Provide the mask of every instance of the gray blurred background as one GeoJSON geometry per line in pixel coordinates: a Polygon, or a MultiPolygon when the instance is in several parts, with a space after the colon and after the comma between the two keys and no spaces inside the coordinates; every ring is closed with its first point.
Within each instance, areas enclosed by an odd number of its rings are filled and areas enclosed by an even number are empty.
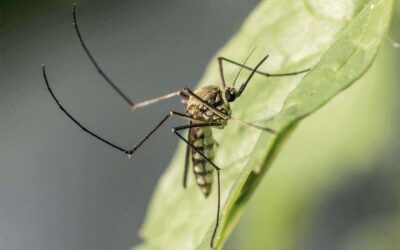
{"type": "MultiPolygon", "coordinates": [[[[134,144],[171,109],[183,110],[177,99],[133,113],[129,108],[98,75],[81,48],[72,26],[71,13],[72,1],[1,1],[1,106],[0,241],[0,249],[30,249],[34,250],[67,249],[126,249],[139,242],[138,232],[155,185],[176,148],[178,138],[171,135],[169,127],[175,122],[168,123],[129,160],[125,155],[101,143],[84,133],[63,114],[54,103],[46,89],[41,74],[41,64],[46,64],[49,79],[55,93],[68,110],[81,122],[101,135],[120,145],[128,147],[134,144]]],[[[99,1],[78,1],[77,13],[82,34],[99,63],[109,75],[132,100],[139,101],[173,91],[185,85],[195,86],[209,60],[240,26],[243,20],[259,1],[254,0],[248,1],[194,1],[183,0],[177,1],[117,1],[103,0],[99,1]]]]}
{"type": "MultiPolygon", "coordinates": [[[[0,250],[128,249],[139,242],[138,232],[157,181],[175,150],[178,139],[171,135],[169,127],[180,122],[172,121],[162,128],[130,160],[123,154],[99,142],[83,132],[59,110],[47,91],[41,73],[41,64],[46,64],[49,79],[55,93],[63,104],[79,121],[106,138],[125,147],[133,145],[170,110],[183,110],[177,99],[134,112],[119,98],[97,73],[84,53],[73,30],[71,16],[72,1],[22,1],[2,0],[1,4],[0,165],[0,250]]],[[[397,131],[400,127],[399,94],[400,51],[394,49],[386,39],[382,51],[368,74],[351,88],[299,125],[250,203],[243,217],[224,249],[246,249],[252,243],[262,249],[271,232],[264,233],[272,219],[265,220],[259,215],[274,216],[273,209],[279,210],[289,200],[294,200],[293,211],[276,220],[278,226],[288,220],[292,221],[286,234],[279,234],[282,242],[297,242],[292,246],[280,249],[357,249],[353,247],[343,247],[357,227],[380,218],[389,218],[382,228],[367,225],[374,236],[393,234],[393,239],[399,239],[398,230],[392,230],[388,227],[400,213],[399,184],[400,172],[398,167],[400,147],[397,131]],[[310,210],[302,211],[306,204],[316,201],[307,198],[308,192],[295,186],[308,185],[304,179],[314,180],[320,178],[329,167],[328,161],[333,166],[331,183],[317,187],[324,193],[310,210]],[[316,166],[309,172],[305,171],[286,182],[292,170],[312,164],[316,166]],[[357,144],[376,144],[377,149],[362,152],[351,144],[357,144]],[[340,164],[346,169],[357,169],[348,175],[342,174],[340,164]],[[328,156],[338,156],[340,160],[320,160],[328,156]],[[293,191],[279,193],[292,184],[293,191]]],[[[240,26],[243,20],[259,1],[254,0],[160,1],[87,1],[78,2],[78,17],[82,34],[99,63],[124,92],[134,100],[139,101],[173,91],[185,85],[195,86],[209,60],[240,26]]],[[[390,35],[399,41],[400,10],[398,4],[390,35]]],[[[360,243],[359,249],[367,249],[360,243]]]]}

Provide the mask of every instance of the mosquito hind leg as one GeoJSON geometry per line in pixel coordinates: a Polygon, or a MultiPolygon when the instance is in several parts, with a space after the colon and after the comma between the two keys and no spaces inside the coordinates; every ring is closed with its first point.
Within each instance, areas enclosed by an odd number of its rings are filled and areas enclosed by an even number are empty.
{"type": "Polygon", "coordinates": [[[177,96],[181,96],[184,98],[181,100],[185,100],[186,99],[186,95],[181,91],[176,91],[162,96],[151,99],[144,101],[132,104],[131,106],[132,110],[136,110],[152,104],[158,103],[158,102],[177,96]]]}
{"type": "Polygon", "coordinates": [[[130,106],[132,110],[136,110],[149,105],[154,104],[167,99],[177,96],[181,95],[183,98],[188,97],[180,91],[176,91],[159,97],[154,98],[144,101],[135,103],[114,83],[102,69],[99,65],[86,44],[82,36],[78,25],[76,11],[76,5],[74,2],[72,12],[73,22],[74,28],[77,35],[80,43],[83,49],[89,58],[91,62],[101,76],[114,91],[130,106]]]}
{"type": "Polygon", "coordinates": [[[51,88],[47,77],[46,70],[44,65],[42,65],[42,72],[45,83],[50,94],[57,105],[65,115],[69,118],[78,126],[84,131],[97,139],[110,146],[124,153],[129,155],[129,150],[119,146],[107,140],[95,133],[91,131],[84,126],[76,119],[64,108],[55,95],[51,88]]]}
{"type": "Polygon", "coordinates": [[[191,149],[196,151],[198,153],[208,162],[216,169],[217,175],[217,211],[216,222],[212,236],[210,244],[210,247],[213,248],[214,244],[215,237],[218,229],[220,213],[221,199],[220,171],[221,169],[207,157],[191,143],[187,140],[180,134],[177,132],[184,129],[189,129],[195,127],[205,127],[220,126],[220,124],[218,123],[203,123],[199,124],[191,124],[183,126],[176,127],[171,130],[175,134],[188,145],[191,149]]]}

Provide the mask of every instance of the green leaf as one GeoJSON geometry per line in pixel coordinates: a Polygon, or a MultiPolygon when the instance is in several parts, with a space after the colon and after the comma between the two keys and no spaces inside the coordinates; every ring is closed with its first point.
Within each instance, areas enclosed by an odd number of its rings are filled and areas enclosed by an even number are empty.
{"type": "MultiPolygon", "coordinates": [[[[392,155],[398,155],[396,134],[398,134],[398,97],[399,89],[397,72],[400,61],[400,54],[395,51],[389,42],[385,42],[373,65],[363,77],[352,87],[337,97],[311,116],[301,122],[275,160],[273,166],[257,188],[248,204],[228,243],[228,249],[250,249],[254,250],[275,249],[284,250],[299,249],[318,249],[318,243],[333,249],[342,249],[347,237],[351,242],[355,232],[364,231],[363,224],[370,229],[383,230],[381,225],[388,221],[387,217],[400,217],[399,208],[379,210],[385,203],[400,204],[400,171],[398,167],[398,157],[392,155]],[[367,217],[360,218],[362,211],[369,211],[367,217]],[[341,225],[340,230],[335,229],[335,220],[341,225]],[[360,213],[351,213],[355,205],[360,213]],[[359,186],[367,181],[369,188],[359,186]],[[380,222],[381,216],[384,221],[380,222]]],[[[363,237],[359,238],[371,244],[369,249],[397,249],[393,247],[377,247],[372,241],[380,239],[388,239],[391,234],[385,232],[392,230],[393,234],[400,232],[400,227],[395,231],[389,222],[385,231],[372,238],[363,237]]],[[[353,250],[366,248],[348,247],[353,250]]]]}
{"type": "MultiPolygon", "coordinates": [[[[283,144],[299,121],[318,109],[340,92],[348,87],[364,73],[371,64],[389,25],[392,5],[392,0],[350,1],[333,1],[311,0],[305,1],[272,0],[262,2],[249,17],[241,29],[223,49],[217,54],[241,62],[255,46],[257,50],[246,64],[254,65],[268,53],[270,56],[260,69],[272,73],[290,72],[312,67],[312,71],[305,76],[299,76],[268,78],[261,76],[254,77],[245,92],[232,106],[233,116],[248,121],[273,128],[278,133],[270,134],[230,122],[223,130],[214,130],[214,135],[219,144],[214,162],[222,168],[221,175],[222,211],[219,228],[216,238],[216,248],[221,248],[241,214],[247,202],[283,144]]],[[[215,222],[217,199],[215,186],[211,195],[205,200],[190,174],[187,190],[182,189],[182,180],[184,160],[184,145],[181,145],[166,172],[161,178],[151,203],[145,223],[141,232],[145,242],[136,249],[208,249],[215,222]]],[[[209,65],[200,85],[213,84],[219,86],[220,81],[215,57],[209,65]]],[[[232,82],[238,70],[235,66],[226,64],[224,69],[228,82],[232,82]]],[[[242,82],[250,72],[243,72],[237,82],[242,82]]]]}

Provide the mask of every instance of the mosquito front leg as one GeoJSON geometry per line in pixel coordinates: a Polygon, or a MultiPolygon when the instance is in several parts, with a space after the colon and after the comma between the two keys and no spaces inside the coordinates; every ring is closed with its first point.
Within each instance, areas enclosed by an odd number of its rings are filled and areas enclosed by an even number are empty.
{"type": "Polygon", "coordinates": [[[219,70],[221,80],[222,88],[224,89],[226,88],[225,77],[224,79],[223,64],[223,58],[219,57],[218,56],[219,70]]]}
{"type": "MultiPolygon", "coordinates": [[[[307,69],[293,72],[283,73],[274,74],[260,71],[257,70],[254,72],[267,77],[273,77],[290,76],[300,74],[307,72],[311,70],[310,68],[307,69]]],[[[225,61],[241,67],[248,70],[252,71],[255,69],[250,67],[227,58],[223,57],[218,57],[219,61],[225,61]]]]}
{"type": "Polygon", "coordinates": [[[230,116],[221,112],[221,111],[217,109],[209,104],[204,100],[197,95],[191,90],[188,88],[186,87],[182,90],[192,97],[201,103],[205,106],[211,111],[222,118],[222,119],[227,120],[231,117],[230,116]]]}
{"type": "Polygon", "coordinates": [[[243,92],[245,89],[247,85],[250,81],[257,70],[265,61],[269,56],[270,55],[266,55],[256,66],[250,74],[246,80],[240,87],[238,92],[237,97],[241,97],[240,96],[243,92]]]}
{"type": "MultiPolygon", "coordinates": [[[[226,59],[223,57],[218,57],[219,66],[220,70],[221,77],[223,81],[222,83],[224,91],[226,89],[225,78],[224,80],[223,65],[223,61],[226,59]]],[[[236,75],[236,76],[233,82],[232,87],[234,87],[237,79],[241,72],[243,68],[244,67],[241,67],[236,75]]],[[[248,60],[255,50],[255,47],[249,54],[246,58],[243,64],[244,66],[248,60]]]]}

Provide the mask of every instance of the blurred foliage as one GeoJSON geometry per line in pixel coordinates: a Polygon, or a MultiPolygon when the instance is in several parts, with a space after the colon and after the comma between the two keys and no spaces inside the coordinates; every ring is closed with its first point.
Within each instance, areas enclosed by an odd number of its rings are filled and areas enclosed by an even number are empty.
{"type": "MultiPolygon", "coordinates": [[[[231,124],[221,131],[215,131],[215,136],[220,145],[215,162],[222,167],[222,210],[221,224],[217,236],[217,247],[220,249],[269,166],[299,121],[315,111],[356,80],[368,69],[375,56],[389,24],[392,0],[352,1],[275,1],[263,1],[245,23],[241,30],[218,54],[236,60],[242,60],[254,47],[258,48],[248,64],[255,65],[268,51],[272,54],[262,71],[287,72],[302,69],[315,65],[312,71],[303,78],[299,77],[272,78],[265,84],[266,78],[256,76],[242,97],[232,105],[233,114],[242,119],[270,126],[279,133],[273,135],[231,124]]],[[[253,198],[254,212],[250,216],[256,216],[247,220],[249,227],[241,231],[240,249],[255,249],[260,245],[264,249],[286,249],[280,246],[294,247],[294,241],[289,240],[300,236],[294,233],[306,218],[294,219],[290,209],[303,204],[299,211],[311,213],[310,206],[314,194],[324,189],[316,189],[316,183],[343,182],[348,175],[346,171],[329,172],[338,164],[314,154],[315,147],[322,151],[324,145],[334,155],[341,156],[344,165],[366,162],[374,155],[369,151],[362,151],[362,145],[369,144],[365,134],[340,130],[326,133],[325,144],[312,140],[322,138],[316,132],[331,124],[338,126],[346,121],[343,113],[330,114],[335,120],[320,118],[314,124],[311,132],[301,134],[300,139],[289,140],[289,144],[298,142],[292,158],[284,157],[283,168],[277,162],[268,177],[268,196],[262,193],[262,206],[253,198]],[[357,157],[353,156],[341,143],[351,141],[360,145],[357,157]],[[313,164],[307,164],[307,157],[318,161],[313,164]],[[262,223],[263,215],[269,217],[262,223]],[[279,193],[273,187],[279,186],[279,193]]],[[[205,249],[209,247],[211,236],[215,222],[216,204],[216,191],[205,201],[192,179],[186,191],[181,188],[185,146],[181,145],[172,163],[160,181],[152,201],[142,233],[145,243],[137,249],[205,249]]],[[[219,84],[217,66],[214,58],[202,80],[203,84],[219,84]]],[[[230,77],[238,71],[237,67],[227,66],[224,73],[230,77]]],[[[383,141],[371,136],[377,146],[382,145],[383,141]]],[[[373,128],[377,123],[363,120],[373,128]]],[[[353,109],[351,114],[361,112],[353,109]]],[[[363,101],[370,102],[364,95],[363,101]]],[[[244,81],[244,73],[239,82],[244,81]]],[[[378,111],[372,108],[368,112],[378,111]]]]}

